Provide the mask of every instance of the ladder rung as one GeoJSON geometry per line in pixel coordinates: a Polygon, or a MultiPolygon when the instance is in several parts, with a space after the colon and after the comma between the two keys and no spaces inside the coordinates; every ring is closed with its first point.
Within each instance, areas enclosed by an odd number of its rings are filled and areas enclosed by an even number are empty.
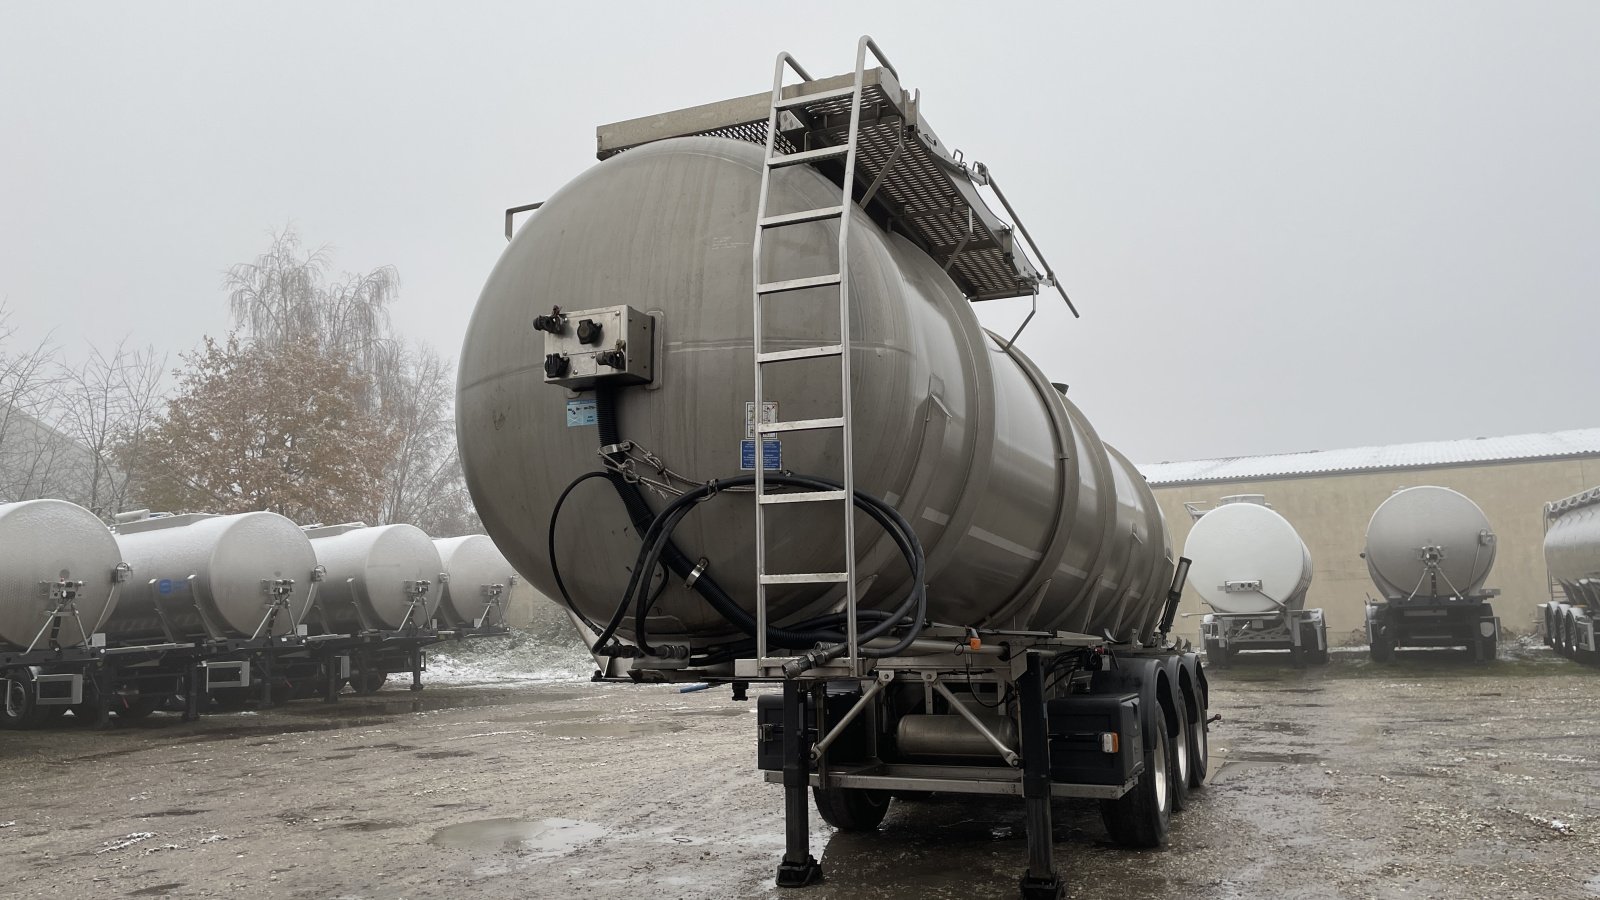
{"type": "Polygon", "coordinates": [[[837,274],[832,274],[793,279],[775,282],[762,283],[757,285],[756,292],[763,295],[780,293],[822,286],[837,285],[841,283],[841,275],[837,274]]]}
{"type": "Polygon", "coordinates": [[[845,156],[849,151],[851,147],[847,144],[829,146],[767,158],[767,165],[772,168],[778,168],[808,163],[845,156]]]}
{"type": "Polygon", "coordinates": [[[841,344],[828,345],[769,352],[757,354],[757,363],[763,363],[840,355],[844,351],[841,344]]]}
{"type": "Polygon", "coordinates": [[[758,502],[764,504],[777,504],[832,501],[845,499],[845,490],[819,490],[801,491],[772,494],[762,494],[758,496],[758,502]]]}
{"type": "Polygon", "coordinates": [[[833,417],[780,422],[762,423],[756,427],[761,434],[769,434],[792,431],[817,430],[843,427],[845,422],[844,417],[833,417]]]}
{"type": "Polygon", "coordinates": [[[829,573],[764,574],[760,576],[761,583],[765,585],[776,584],[833,583],[844,582],[848,580],[848,573],[844,572],[829,573]]]}
{"type": "Polygon", "coordinates": [[[773,105],[779,109],[791,109],[797,107],[826,102],[833,100],[854,96],[855,90],[853,86],[808,94],[802,94],[792,97],[783,98],[773,105]]]}
{"type": "Polygon", "coordinates": [[[844,206],[833,206],[808,210],[763,218],[759,222],[760,227],[769,228],[820,221],[840,217],[844,211],[844,206]]]}

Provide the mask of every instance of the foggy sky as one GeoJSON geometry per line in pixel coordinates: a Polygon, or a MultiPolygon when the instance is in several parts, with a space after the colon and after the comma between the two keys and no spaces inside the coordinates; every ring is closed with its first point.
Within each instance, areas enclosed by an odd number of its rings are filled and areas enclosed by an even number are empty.
{"type": "MultiPolygon", "coordinates": [[[[266,248],[270,231],[292,222],[309,245],[330,244],[343,271],[395,264],[404,284],[393,318],[400,331],[455,357],[480,288],[503,247],[502,210],[546,197],[593,163],[595,125],[768,89],[775,52],[790,49],[818,76],[849,70],[858,34],[874,34],[944,140],[991,167],[1084,314],[1077,322],[1048,294],[1021,344],[1088,414],[1102,436],[1142,462],[1576,428],[1600,425],[1600,133],[1600,3],[1049,4],[807,4],[692,3],[522,4],[21,4],[0,0],[0,290],[25,338],[52,334],[68,355],[124,336],[177,353],[229,327],[220,273],[266,248]]],[[[981,304],[984,322],[1007,332],[1027,313],[1027,299],[981,304]]]]}

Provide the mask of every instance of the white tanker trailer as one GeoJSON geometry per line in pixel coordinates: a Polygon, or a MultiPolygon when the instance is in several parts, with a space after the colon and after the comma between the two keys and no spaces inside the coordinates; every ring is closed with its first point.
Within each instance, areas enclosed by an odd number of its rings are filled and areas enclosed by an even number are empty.
{"type": "Polygon", "coordinates": [[[74,697],[69,675],[65,680],[48,665],[66,654],[89,658],[102,624],[116,606],[129,570],[108,527],[91,511],[63,500],[41,499],[0,505],[0,729],[31,726],[81,700],[81,692],[74,697]],[[66,694],[51,694],[50,685],[64,685],[66,694]]]}
{"type": "Polygon", "coordinates": [[[1392,660],[1396,647],[1465,647],[1482,663],[1496,658],[1500,623],[1488,601],[1500,591],[1483,588],[1496,555],[1496,536],[1483,512],[1472,500],[1453,490],[1435,485],[1398,490],[1379,506],[1369,522],[1363,555],[1382,600],[1369,599],[1365,612],[1371,659],[1381,662],[1392,660]]]}
{"type": "Polygon", "coordinates": [[[1600,487],[1546,505],[1544,551],[1552,592],[1551,601],[1543,605],[1546,642],[1563,655],[1587,664],[1600,666],[1600,648],[1596,635],[1596,622],[1600,620],[1600,487]]]}
{"type": "Polygon", "coordinates": [[[1202,620],[1201,633],[1207,661],[1225,665],[1241,650],[1288,650],[1295,665],[1328,662],[1327,628],[1322,609],[1303,606],[1313,576],[1310,552],[1291,523],[1268,506],[1263,495],[1224,496],[1217,507],[1205,512],[1189,506],[1196,520],[1185,543],[1184,556],[1194,560],[1187,583],[1211,610],[1202,620]]]}
{"type": "Polygon", "coordinates": [[[1001,222],[978,192],[985,185],[1010,210],[985,166],[962,162],[933,133],[889,64],[867,67],[864,37],[854,73],[815,81],[781,53],[773,91],[599,128],[600,163],[538,206],[490,275],[472,319],[459,364],[458,437],[467,480],[485,526],[513,565],[592,633],[601,677],[730,683],[738,700],[752,681],[783,686],[759,702],[758,767],[786,790],[786,848],[777,883],[807,885],[821,874],[809,846],[807,786],[825,820],[844,830],[875,829],[896,793],[952,792],[1023,798],[1030,851],[1024,896],[1060,897],[1050,829],[1052,796],[1098,797],[1110,836],[1134,847],[1164,843],[1168,815],[1206,775],[1206,681],[1198,658],[1166,641],[1187,561],[1174,562],[1167,530],[1147,484],[1009,339],[982,330],[971,302],[1033,295],[1056,284],[1017,222],[1001,222]]]}
{"type": "Polygon", "coordinates": [[[453,627],[470,629],[504,625],[509,592],[519,576],[487,535],[468,535],[451,538],[438,538],[433,541],[440,558],[444,575],[437,611],[440,620],[453,627]]]}

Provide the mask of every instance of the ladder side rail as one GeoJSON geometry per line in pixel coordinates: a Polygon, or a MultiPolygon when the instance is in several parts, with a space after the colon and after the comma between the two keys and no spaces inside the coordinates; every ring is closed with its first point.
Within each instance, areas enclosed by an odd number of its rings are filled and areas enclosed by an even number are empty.
{"type": "Polygon", "coordinates": [[[756,656],[759,661],[768,658],[767,636],[768,626],[767,587],[762,576],[766,573],[765,523],[761,499],[765,492],[764,464],[766,435],[760,430],[761,411],[764,407],[762,367],[762,267],[763,221],[767,216],[768,198],[772,175],[771,161],[774,157],[786,67],[791,69],[805,81],[813,80],[809,74],[787,51],[779,53],[774,65],[773,85],[765,138],[765,146],[752,248],[752,292],[753,326],[752,338],[754,407],[756,411],[754,483],[756,498],[755,529],[756,577],[756,656]]]}
{"type": "Polygon", "coordinates": [[[858,43],[842,189],[846,213],[841,217],[838,235],[839,289],[839,329],[842,426],[841,430],[844,501],[843,512],[845,566],[847,663],[851,674],[859,677],[861,668],[858,627],[858,593],[854,506],[855,484],[853,467],[852,360],[848,260],[851,216],[848,207],[854,203],[853,192],[859,156],[859,138],[867,53],[870,48],[884,66],[894,72],[869,36],[863,35],[858,43]]]}

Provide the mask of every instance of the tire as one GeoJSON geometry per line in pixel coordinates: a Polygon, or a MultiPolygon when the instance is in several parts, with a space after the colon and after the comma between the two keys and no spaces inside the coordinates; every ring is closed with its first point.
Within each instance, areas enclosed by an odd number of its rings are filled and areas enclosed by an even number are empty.
{"type": "Polygon", "coordinates": [[[1551,606],[1545,606],[1543,618],[1544,620],[1544,642],[1547,647],[1556,647],[1554,614],[1551,606]]]}
{"type": "Polygon", "coordinates": [[[875,830],[884,819],[891,803],[891,794],[886,791],[862,789],[813,787],[813,796],[815,804],[822,819],[839,830],[849,832],[861,832],[875,830]]]}
{"type": "Polygon", "coordinates": [[[1169,831],[1171,808],[1171,762],[1172,746],[1164,716],[1158,710],[1151,718],[1145,753],[1145,767],[1133,789],[1117,800],[1101,800],[1102,819],[1113,842],[1128,848],[1155,848],[1165,845],[1169,831]]]}
{"type": "Polygon", "coordinates": [[[0,678],[0,730],[14,730],[31,729],[42,723],[44,714],[36,702],[33,678],[27,670],[0,678]]]}
{"type": "Polygon", "coordinates": [[[1219,668],[1226,668],[1231,661],[1232,651],[1221,647],[1220,642],[1208,638],[1204,643],[1205,655],[1205,662],[1219,668]]]}
{"type": "Polygon", "coordinates": [[[350,682],[357,694],[368,695],[378,692],[387,682],[389,674],[381,672],[371,672],[359,673],[352,675],[350,682]]]}
{"type": "Polygon", "coordinates": [[[1173,737],[1171,776],[1172,810],[1176,813],[1187,808],[1189,804],[1189,789],[1192,782],[1192,758],[1189,752],[1191,740],[1190,733],[1193,727],[1189,714],[1188,703],[1179,693],[1179,701],[1182,707],[1177,716],[1178,728],[1173,737]]]}
{"type": "Polygon", "coordinates": [[[1195,722],[1189,730],[1189,741],[1187,751],[1190,758],[1190,788],[1199,788],[1204,786],[1209,773],[1209,737],[1208,710],[1203,706],[1198,709],[1195,722]]]}
{"type": "Polygon", "coordinates": [[[1392,638],[1385,630],[1381,629],[1371,637],[1369,652],[1372,661],[1378,663],[1389,663],[1394,661],[1395,649],[1392,638]]]}

